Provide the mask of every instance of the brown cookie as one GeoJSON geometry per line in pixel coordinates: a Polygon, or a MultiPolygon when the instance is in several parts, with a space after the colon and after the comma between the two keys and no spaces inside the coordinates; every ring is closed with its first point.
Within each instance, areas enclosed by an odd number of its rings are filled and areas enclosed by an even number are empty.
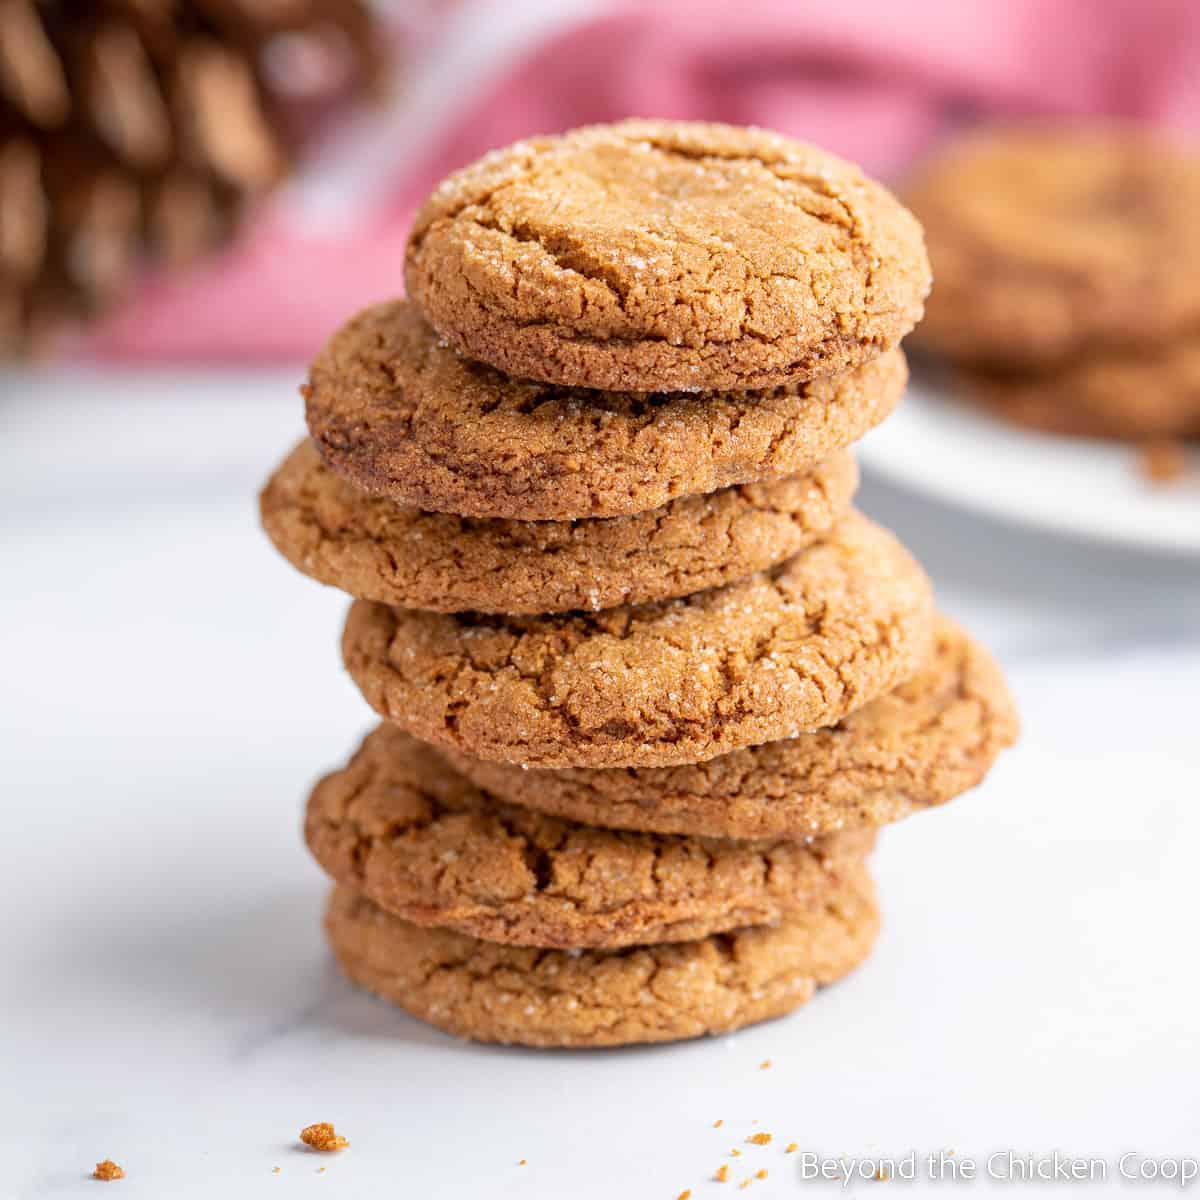
{"type": "Polygon", "coordinates": [[[516,143],[447,178],[416,216],[407,255],[407,290],[434,327],[460,350],[513,376],[608,390],[701,390],[769,387],[844,370],[896,345],[920,318],[930,274],[919,227],[909,212],[858,168],[814,147],[761,130],[700,123],[634,120],[516,143]]]}
{"type": "Polygon", "coordinates": [[[434,614],[357,601],[350,612],[343,638],[344,663],[372,707],[419,738],[485,758],[545,767],[668,765],[705,760],[732,750],[832,724],[916,672],[929,650],[933,614],[929,583],[918,565],[891,534],[852,511],[828,537],[778,567],[724,587],[674,600],[586,613],[520,617],[434,614]]]}
{"type": "Polygon", "coordinates": [[[1005,680],[991,656],[955,624],[943,617],[937,620],[934,655],[914,677],[828,728],[742,750],[695,765],[619,770],[532,770],[476,759],[452,750],[444,753],[457,769],[496,797],[562,817],[624,829],[725,838],[800,838],[879,826],[950,800],[981,781],[1000,752],[1015,741],[1019,722],[1005,680]]]}
{"type": "Polygon", "coordinates": [[[347,767],[324,778],[313,791],[307,810],[306,837],[313,855],[334,880],[364,894],[379,907],[414,924],[444,927],[493,942],[563,948],[613,947],[693,939],[749,925],[772,924],[821,898],[830,876],[857,864],[873,846],[873,832],[852,833],[814,842],[715,840],[622,832],[578,824],[494,800],[455,772],[431,747],[386,723],[369,735],[347,767]]]}
{"type": "Polygon", "coordinates": [[[840,978],[866,959],[876,937],[879,920],[872,885],[864,865],[832,878],[823,902],[788,917],[776,926],[761,926],[690,941],[608,950],[568,951],[498,945],[448,930],[419,927],[387,913],[347,887],[333,890],[325,928],[340,966],[349,979],[449,1033],[474,1040],[538,1046],[585,1047],[668,1041],[726,1032],[787,1013],[810,999],[818,987],[840,978]]]}
{"type": "Polygon", "coordinates": [[[907,383],[907,366],[899,349],[843,375],[756,393],[644,394],[583,391],[512,380],[443,346],[411,305],[399,301],[366,309],[339,331],[315,359],[305,391],[309,429],[328,465],[364,490],[419,508],[480,517],[549,520],[620,516],[649,511],[682,496],[805,473],[863,435],[893,411],[907,383]]]}
{"type": "Polygon", "coordinates": [[[263,525],[281,553],[302,572],[360,598],[426,610],[534,613],[603,608],[674,597],[711,588],[775,565],[827,533],[849,507],[859,476],[851,454],[843,452],[805,476],[676,499],[657,511],[620,518],[527,522],[430,513],[362,492],[323,465],[311,441],[298,446],[270,480],[260,499],[263,525]]]}
{"type": "Polygon", "coordinates": [[[1200,160],[1133,130],[1033,126],[978,132],[950,146],[915,178],[905,197],[923,221],[937,281],[915,344],[957,360],[1001,367],[1045,365],[1116,345],[1159,343],[1200,327],[1200,160]]]}
{"type": "Polygon", "coordinates": [[[1200,438],[1200,338],[1193,335],[1170,345],[1137,352],[1099,353],[1044,372],[961,371],[965,386],[989,408],[1014,423],[1049,432],[1088,437],[1128,440],[1200,438]]]}

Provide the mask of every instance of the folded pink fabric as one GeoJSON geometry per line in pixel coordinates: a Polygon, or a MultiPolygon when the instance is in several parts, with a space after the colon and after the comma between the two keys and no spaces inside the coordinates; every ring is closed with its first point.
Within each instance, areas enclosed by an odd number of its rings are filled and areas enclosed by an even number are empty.
{"type": "Polygon", "coordinates": [[[440,176],[491,148],[527,135],[631,115],[720,120],[766,126],[834,149],[886,178],[895,176],[946,131],[981,118],[1101,116],[1149,121],[1192,135],[1200,131],[1200,7],[1195,0],[915,0],[846,0],[834,5],[800,5],[791,0],[663,0],[612,7],[549,38],[470,102],[427,152],[411,158],[407,144],[374,146],[386,159],[371,193],[336,230],[315,229],[286,190],[266,205],[236,244],[203,268],[169,280],[153,280],[89,340],[87,352],[99,356],[149,360],[268,361],[306,358],[346,316],[366,303],[402,292],[403,247],[412,211],[440,176]]]}

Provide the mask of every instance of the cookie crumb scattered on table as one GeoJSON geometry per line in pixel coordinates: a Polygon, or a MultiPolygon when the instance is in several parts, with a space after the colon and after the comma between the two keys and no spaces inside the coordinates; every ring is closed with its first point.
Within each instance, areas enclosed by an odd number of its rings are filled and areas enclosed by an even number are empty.
{"type": "Polygon", "coordinates": [[[1188,473],[1188,462],[1187,453],[1181,443],[1169,440],[1146,442],[1139,448],[1138,469],[1143,478],[1154,484],[1169,484],[1177,481],[1188,473]]]}
{"type": "Polygon", "coordinates": [[[755,1177],[756,1179],[765,1180],[768,1176],[768,1170],[764,1168],[756,1172],[755,1177]]]}
{"type": "Polygon", "coordinates": [[[690,1200],[692,1193],[690,1189],[686,1189],[681,1192],[677,1198],[677,1200],[690,1200]]]}
{"type": "Polygon", "coordinates": [[[717,1169],[714,1174],[715,1181],[724,1183],[728,1181],[729,1168],[727,1164],[722,1164],[717,1169]]]}
{"type": "Polygon", "coordinates": [[[798,1150],[798,1143],[794,1142],[790,1142],[785,1148],[785,1153],[791,1154],[798,1150]]]}
{"type": "Polygon", "coordinates": [[[348,1148],[350,1144],[346,1138],[336,1133],[334,1126],[328,1122],[320,1122],[308,1126],[302,1129],[300,1135],[301,1142],[313,1149],[322,1152],[333,1152],[348,1148]]]}
{"type": "Polygon", "coordinates": [[[125,1178],[125,1173],[122,1167],[109,1158],[96,1163],[92,1179],[103,1181],[113,1181],[125,1178]]]}
{"type": "Polygon", "coordinates": [[[760,1070],[766,1070],[771,1068],[772,1064],[772,1060],[766,1058],[760,1065],[760,1070]]]}
{"type": "Polygon", "coordinates": [[[748,1143],[759,1145],[768,1145],[772,1140],[772,1134],[765,1132],[760,1132],[751,1135],[746,1139],[748,1143]]]}
{"type": "Polygon", "coordinates": [[[713,1124],[713,1128],[720,1128],[723,1124],[723,1119],[717,1119],[713,1124]]]}

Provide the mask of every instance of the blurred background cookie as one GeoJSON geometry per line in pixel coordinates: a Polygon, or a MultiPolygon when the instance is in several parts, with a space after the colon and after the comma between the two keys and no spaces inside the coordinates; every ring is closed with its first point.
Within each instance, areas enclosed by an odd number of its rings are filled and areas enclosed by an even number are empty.
{"type": "Polygon", "coordinates": [[[905,193],[924,226],[937,281],[924,321],[911,344],[957,361],[1002,368],[1057,366],[1097,351],[1162,345],[1196,329],[1200,317],[1200,160],[1146,132],[1110,126],[1038,126],[983,129],[950,144],[919,171],[905,193]]]}
{"type": "Polygon", "coordinates": [[[924,224],[937,282],[913,346],[961,369],[966,390],[984,399],[993,411],[1015,422],[1050,432],[1123,439],[1195,436],[1200,429],[1200,220],[1200,157],[1146,130],[1100,124],[1015,126],[980,130],[950,144],[915,174],[905,194],[924,224]]]}
{"type": "Polygon", "coordinates": [[[1016,423],[1052,433],[1136,441],[1200,437],[1200,334],[1188,334],[1165,346],[1139,351],[1101,351],[1044,371],[1012,371],[963,368],[957,374],[967,389],[995,412],[1016,423]]]}

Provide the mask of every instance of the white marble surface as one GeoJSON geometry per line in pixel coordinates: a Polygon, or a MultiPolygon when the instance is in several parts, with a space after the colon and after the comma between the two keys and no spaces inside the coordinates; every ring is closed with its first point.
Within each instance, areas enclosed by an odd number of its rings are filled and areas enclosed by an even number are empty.
{"type": "MultiPolygon", "coordinates": [[[[868,484],[865,507],[899,530],[932,570],[944,605],[988,640],[1009,670],[1027,723],[1024,740],[976,794],[888,831],[878,858],[887,928],[867,967],[791,1018],[728,1038],[657,1049],[577,1054],[477,1048],[448,1039],[353,991],[333,974],[317,928],[324,883],[300,846],[298,808],[313,775],[339,762],[371,720],[339,667],[336,644],[343,599],[293,574],[256,529],[254,489],[300,428],[295,371],[252,375],[0,376],[0,476],[3,480],[0,735],[5,820],[0,985],[0,1197],[95,1195],[86,1172],[106,1155],[126,1166],[119,1197],[661,1197],[726,1195],[709,1177],[726,1160],[734,1182],[765,1166],[751,1197],[789,1197],[806,1187],[785,1143],[833,1156],[955,1149],[960,1160],[1007,1149],[1098,1156],[1200,1154],[1200,983],[1196,931],[1200,824],[1200,567],[1191,562],[1108,552],[990,524],[868,484]],[[328,1118],[351,1138],[352,1149],[328,1161],[295,1148],[300,1126],[328,1118]],[[775,1134],[769,1148],[742,1144],[757,1129],[775,1134]]],[[[1024,1186],[1015,1195],[1057,1194],[1063,1185],[1024,1186]]],[[[955,1193],[926,1179],[909,1192],[955,1193]]],[[[825,1194],[872,1194],[873,1182],[825,1194]]]]}

